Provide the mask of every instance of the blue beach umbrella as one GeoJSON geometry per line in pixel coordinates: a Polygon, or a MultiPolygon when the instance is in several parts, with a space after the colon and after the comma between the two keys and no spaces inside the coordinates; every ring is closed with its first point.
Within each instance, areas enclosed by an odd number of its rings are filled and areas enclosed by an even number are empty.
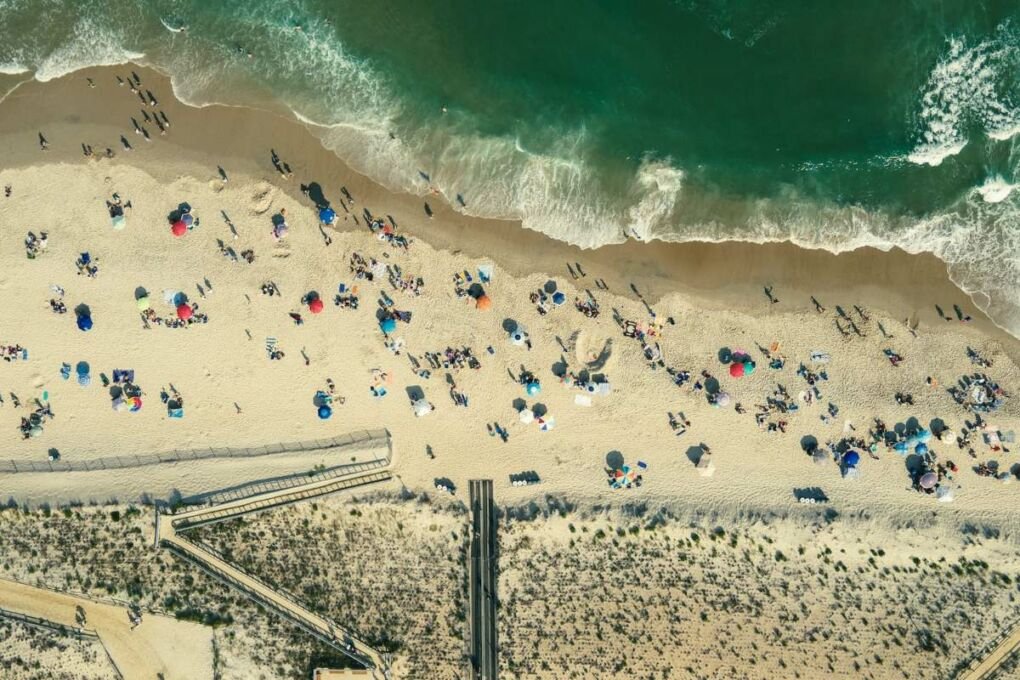
{"type": "Polygon", "coordinates": [[[915,453],[919,455],[923,455],[927,453],[929,449],[928,448],[927,444],[923,443],[918,443],[915,448],[915,453]]]}
{"type": "Polygon", "coordinates": [[[558,291],[553,294],[552,299],[555,305],[559,305],[563,304],[566,299],[565,293],[558,291]]]}
{"type": "Polygon", "coordinates": [[[332,410],[330,406],[324,404],[319,406],[317,411],[319,419],[325,420],[330,418],[332,414],[332,410]]]}
{"type": "Polygon", "coordinates": [[[930,441],[932,434],[929,430],[925,429],[920,429],[916,434],[918,441],[922,443],[926,443],[930,441]]]}
{"type": "Polygon", "coordinates": [[[537,382],[531,382],[526,385],[526,394],[533,396],[539,394],[541,390],[540,384],[537,382]]]}
{"type": "Polygon", "coordinates": [[[81,331],[86,332],[92,328],[93,322],[90,316],[83,316],[85,315],[77,317],[77,326],[81,331]]]}
{"type": "Polygon", "coordinates": [[[851,450],[844,455],[843,460],[844,464],[848,467],[855,467],[859,463],[860,457],[858,452],[851,450]]]}
{"type": "Polygon", "coordinates": [[[396,329],[396,321],[392,318],[388,318],[380,321],[380,327],[383,332],[387,334],[394,332],[396,329]]]}
{"type": "Polygon", "coordinates": [[[332,224],[335,219],[336,214],[334,210],[330,207],[326,207],[319,211],[319,218],[322,223],[327,225],[332,224]]]}
{"type": "Polygon", "coordinates": [[[893,448],[898,454],[905,455],[907,452],[909,447],[905,441],[901,441],[894,444],[893,448]]]}

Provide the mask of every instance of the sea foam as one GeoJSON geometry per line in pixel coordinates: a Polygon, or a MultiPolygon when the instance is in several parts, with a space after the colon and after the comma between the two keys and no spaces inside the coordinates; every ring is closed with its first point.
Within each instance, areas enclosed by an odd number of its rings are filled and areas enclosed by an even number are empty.
{"type": "Polygon", "coordinates": [[[1008,24],[999,27],[994,37],[971,45],[963,37],[949,39],[946,53],[940,57],[928,76],[921,95],[918,117],[920,130],[915,148],[906,158],[913,163],[937,166],[947,158],[960,153],[966,145],[969,128],[977,126],[993,139],[1008,139],[1020,126],[1020,109],[1015,99],[1015,78],[1020,66],[1020,53],[1015,32],[1008,24]]]}

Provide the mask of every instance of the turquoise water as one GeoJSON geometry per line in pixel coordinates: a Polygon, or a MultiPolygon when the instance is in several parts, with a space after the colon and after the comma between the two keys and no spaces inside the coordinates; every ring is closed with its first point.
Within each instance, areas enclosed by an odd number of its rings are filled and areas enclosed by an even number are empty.
{"type": "Polygon", "coordinates": [[[950,264],[951,273],[1005,328],[1020,329],[1020,3],[972,0],[816,2],[808,0],[628,0],[533,2],[290,0],[274,1],[0,0],[0,71],[26,70],[44,81],[87,65],[138,60],[171,73],[178,96],[191,103],[281,104],[312,123],[325,144],[355,167],[393,188],[422,193],[434,187],[452,199],[460,193],[470,213],[519,218],[529,227],[586,247],[631,238],[677,240],[784,240],[837,251],[868,244],[936,253],[950,264]]]}

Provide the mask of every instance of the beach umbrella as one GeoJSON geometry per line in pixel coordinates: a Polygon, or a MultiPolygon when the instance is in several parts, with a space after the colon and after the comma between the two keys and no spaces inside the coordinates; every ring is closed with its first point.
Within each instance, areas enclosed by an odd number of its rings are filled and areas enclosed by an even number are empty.
{"type": "Polygon", "coordinates": [[[813,462],[817,465],[824,465],[828,462],[829,458],[828,454],[822,449],[816,449],[812,456],[813,462]]]}
{"type": "Polygon", "coordinates": [[[844,464],[848,467],[855,467],[859,463],[860,457],[859,453],[853,450],[850,450],[844,454],[843,459],[844,464]]]}
{"type": "Polygon", "coordinates": [[[77,318],[77,326],[81,331],[86,332],[93,327],[93,322],[90,316],[82,315],[77,318]]]}
{"type": "Polygon", "coordinates": [[[932,433],[926,429],[920,429],[916,434],[917,438],[919,442],[926,443],[930,441],[932,437],[932,433]]]}
{"type": "Polygon", "coordinates": [[[325,420],[330,418],[332,414],[332,410],[330,406],[326,404],[318,406],[317,412],[320,419],[325,420]]]}
{"type": "Polygon", "coordinates": [[[137,397],[132,397],[128,400],[129,408],[130,412],[135,412],[139,411],[142,407],[142,402],[141,398],[136,396],[137,397]]]}
{"type": "Polygon", "coordinates": [[[918,484],[924,489],[931,489],[936,486],[938,479],[936,473],[930,471],[921,476],[918,484]]]}
{"type": "Polygon", "coordinates": [[[476,308],[479,310],[486,310],[490,309],[492,304],[491,300],[488,295],[483,294],[476,299],[476,308]]]}
{"type": "Polygon", "coordinates": [[[194,223],[194,218],[190,213],[186,213],[182,215],[180,220],[186,227],[190,228],[194,223]]]}
{"type": "Polygon", "coordinates": [[[40,425],[36,425],[30,428],[29,433],[30,437],[35,438],[41,436],[43,429],[40,425]]]}
{"type": "Polygon", "coordinates": [[[955,437],[955,431],[949,428],[945,428],[939,433],[938,437],[940,441],[945,442],[952,441],[955,437]]]}
{"type": "Polygon", "coordinates": [[[538,394],[541,392],[541,388],[540,383],[536,382],[530,382],[525,386],[526,392],[529,396],[533,396],[538,394]]]}
{"type": "Polygon", "coordinates": [[[552,296],[552,300],[555,305],[562,305],[566,301],[566,297],[563,292],[557,291],[552,296]]]}
{"type": "Polygon", "coordinates": [[[717,396],[716,402],[719,406],[726,407],[730,402],[730,398],[728,394],[723,392],[717,396]]]}
{"type": "Polygon", "coordinates": [[[396,323],[395,319],[391,318],[385,318],[380,323],[380,327],[383,332],[387,334],[394,332],[396,329],[396,323]]]}
{"type": "Polygon", "coordinates": [[[555,428],[555,418],[547,418],[545,419],[539,419],[541,431],[549,431],[555,428]]]}
{"type": "Polygon", "coordinates": [[[122,214],[111,217],[112,227],[115,230],[122,230],[125,226],[125,216],[122,214]]]}
{"type": "Polygon", "coordinates": [[[754,361],[748,359],[743,362],[744,370],[744,375],[751,375],[755,371],[756,365],[754,361]]]}
{"type": "Polygon", "coordinates": [[[182,221],[178,220],[172,224],[171,229],[172,234],[177,237],[180,237],[186,234],[188,230],[187,225],[182,221]]]}
{"type": "Polygon", "coordinates": [[[529,409],[522,409],[519,414],[520,422],[524,424],[529,424],[535,420],[534,412],[529,409]]]}
{"type": "Polygon", "coordinates": [[[318,314],[322,312],[324,306],[321,298],[316,297],[308,302],[308,307],[310,312],[314,314],[318,314]]]}
{"type": "Polygon", "coordinates": [[[721,347],[718,353],[718,357],[721,363],[726,364],[731,363],[734,359],[732,351],[727,347],[721,347]]]}
{"type": "Polygon", "coordinates": [[[319,211],[319,215],[320,221],[324,224],[328,225],[332,224],[335,219],[336,215],[334,210],[330,207],[326,207],[319,211]]]}
{"type": "Polygon", "coordinates": [[[151,306],[150,300],[147,296],[143,296],[136,299],[136,304],[139,311],[147,311],[151,306]]]}
{"type": "Polygon", "coordinates": [[[509,334],[509,336],[511,343],[517,346],[525,345],[526,337],[519,329],[515,329],[514,331],[509,334]]]}
{"type": "Polygon", "coordinates": [[[923,455],[928,453],[929,449],[927,445],[923,443],[918,443],[915,447],[915,453],[919,455],[923,455]]]}
{"type": "Polygon", "coordinates": [[[744,376],[745,372],[745,364],[740,362],[735,361],[731,364],[729,368],[729,372],[732,377],[737,378],[744,376]]]}
{"type": "Polygon", "coordinates": [[[124,398],[120,397],[113,400],[112,405],[113,410],[118,412],[122,412],[128,409],[128,405],[124,398]]]}
{"type": "Polygon", "coordinates": [[[908,451],[909,448],[906,441],[902,441],[894,443],[893,450],[902,455],[905,455],[908,451]]]}
{"type": "Polygon", "coordinates": [[[182,303],[178,305],[176,310],[178,318],[182,320],[187,320],[193,317],[193,310],[191,306],[186,303],[182,303]]]}
{"type": "Polygon", "coordinates": [[[953,499],[952,489],[946,485],[940,485],[936,487],[935,496],[939,502],[951,502],[953,499]]]}

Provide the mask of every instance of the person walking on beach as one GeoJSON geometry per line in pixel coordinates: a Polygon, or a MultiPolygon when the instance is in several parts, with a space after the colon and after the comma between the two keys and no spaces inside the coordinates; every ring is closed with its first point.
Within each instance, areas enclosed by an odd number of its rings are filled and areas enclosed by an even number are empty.
{"type": "Polygon", "coordinates": [[[40,148],[43,151],[47,151],[49,145],[48,141],[40,131],[38,137],[40,148]]]}

